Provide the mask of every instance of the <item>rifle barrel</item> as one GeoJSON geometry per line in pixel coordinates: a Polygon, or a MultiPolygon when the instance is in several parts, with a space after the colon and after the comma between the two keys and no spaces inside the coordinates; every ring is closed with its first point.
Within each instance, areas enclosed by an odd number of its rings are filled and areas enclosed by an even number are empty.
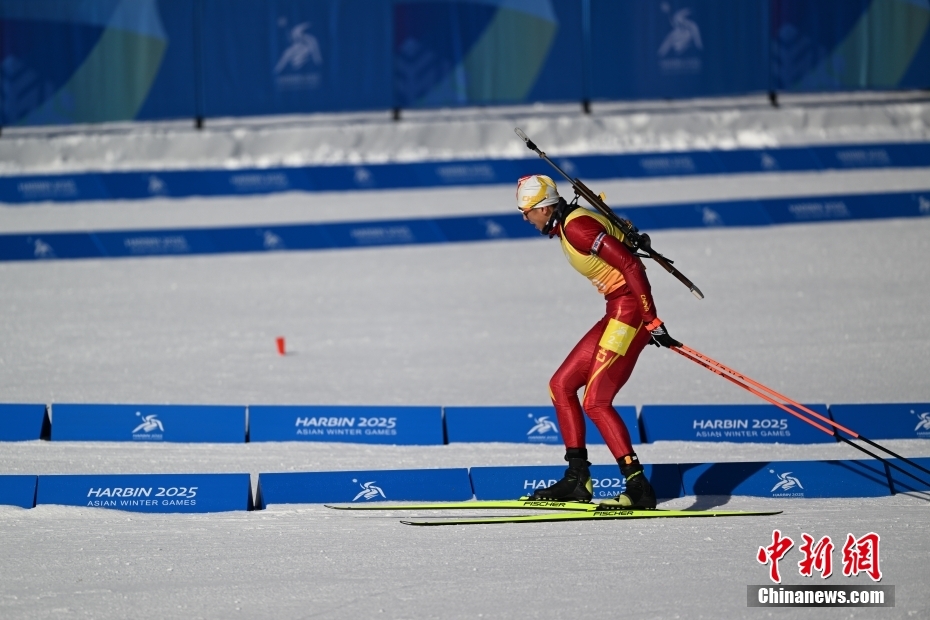
{"type": "MultiPolygon", "coordinates": [[[[606,203],[579,179],[571,177],[565,172],[542,151],[536,145],[520,128],[514,128],[515,133],[523,140],[529,149],[535,152],[570,182],[577,193],[623,232],[632,241],[639,238],[639,235],[619,218],[606,203]]],[[[664,257],[648,245],[639,246],[646,254],[687,287],[697,299],[703,299],[704,295],[696,286],[664,257]]]]}

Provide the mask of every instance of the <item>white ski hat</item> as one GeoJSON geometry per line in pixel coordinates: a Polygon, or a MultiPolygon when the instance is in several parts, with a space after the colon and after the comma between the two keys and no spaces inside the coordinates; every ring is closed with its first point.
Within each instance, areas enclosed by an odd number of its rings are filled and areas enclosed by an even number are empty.
{"type": "Polygon", "coordinates": [[[556,183],[549,177],[545,175],[527,175],[518,180],[516,195],[518,209],[524,213],[534,208],[557,204],[560,197],[558,193],[556,183]]]}

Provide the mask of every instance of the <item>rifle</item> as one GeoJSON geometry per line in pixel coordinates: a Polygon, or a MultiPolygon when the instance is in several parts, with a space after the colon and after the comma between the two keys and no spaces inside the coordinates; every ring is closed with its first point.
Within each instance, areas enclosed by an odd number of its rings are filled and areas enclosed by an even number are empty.
{"type": "Polygon", "coordinates": [[[636,251],[642,251],[644,256],[654,260],[689,289],[696,298],[703,299],[704,295],[692,282],[672,265],[673,262],[652,248],[649,234],[641,233],[631,222],[619,218],[605,202],[601,197],[596,194],[577,178],[573,179],[567,174],[536,146],[520,128],[514,128],[515,132],[526,144],[529,149],[535,152],[555,169],[567,180],[571,183],[577,196],[584,198],[587,202],[623,232],[626,242],[636,251]]]}

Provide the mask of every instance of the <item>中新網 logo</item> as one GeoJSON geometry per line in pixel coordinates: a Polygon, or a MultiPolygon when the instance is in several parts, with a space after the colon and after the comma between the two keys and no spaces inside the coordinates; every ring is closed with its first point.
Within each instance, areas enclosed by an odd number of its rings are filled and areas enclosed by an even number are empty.
{"type": "MultiPolygon", "coordinates": [[[[882,581],[879,550],[880,536],[876,533],[870,532],[858,538],[851,533],[847,534],[842,550],[842,574],[847,577],[853,577],[863,572],[876,582],[882,581]]],[[[825,536],[815,542],[814,537],[806,533],[802,533],[803,544],[798,548],[803,555],[803,559],[797,563],[800,575],[811,578],[816,570],[824,580],[833,574],[832,557],[834,546],[830,536],[825,536]]],[[[772,582],[781,583],[779,563],[794,545],[794,541],[776,529],[772,534],[772,544],[758,548],[756,558],[759,563],[769,567],[769,576],[772,582]]]]}

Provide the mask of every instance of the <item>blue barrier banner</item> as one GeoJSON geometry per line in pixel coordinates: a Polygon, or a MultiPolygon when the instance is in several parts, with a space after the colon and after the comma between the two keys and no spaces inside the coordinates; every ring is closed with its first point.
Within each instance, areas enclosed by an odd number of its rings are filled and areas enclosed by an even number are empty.
{"type": "MultiPolygon", "coordinates": [[[[536,231],[517,214],[482,215],[383,221],[330,223],[199,229],[111,231],[92,233],[39,233],[0,235],[0,261],[202,254],[209,253],[376,247],[396,245],[526,238],[538,238],[536,231]]],[[[728,226],[760,226],[775,224],[899,217],[930,217],[930,196],[929,192],[913,192],[784,198],[669,205],[618,207],[613,210],[619,217],[629,219],[643,232],[660,229],[728,226]]]]}
{"type": "Polygon", "coordinates": [[[912,439],[921,438],[930,439],[930,403],[889,403],[887,404],[838,404],[830,405],[830,412],[835,422],[844,426],[871,439],[912,439]]]}
{"type": "MultiPolygon", "coordinates": [[[[825,196],[819,197],[765,199],[759,200],[774,224],[826,221],[847,220],[852,220],[858,217],[871,217],[873,211],[869,208],[866,214],[862,212],[863,202],[857,201],[854,205],[848,196],[825,196]]],[[[861,198],[868,204],[869,198],[861,198]]]]}
{"type": "MultiPolygon", "coordinates": [[[[289,250],[315,250],[335,247],[333,241],[326,233],[325,229],[320,224],[306,224],[304,225],[273,225],[268,227],[252,229],[254,236],[261,238],[262,250],[266,251],[289,250]]],[[[235,243],[227,231],[217,229],[210,232],[219,247],[229,247],[235,243]]],[[[236,234],[241,240],[241,235],[248,234],[247,229],[241,229],[236,234]]]]}
{"type": "Polygon", "coordinates": [[[431,220],[422,219],[418,220],[401,220],[343,223],[328,223],[319,225],[326,235],[330,237],[336,247],[349,248],[431,243],[437,243],[445,241],[440,231],[431,220]]]}
{"type": "Polygon", "coordinates": [[[415,406],[269,406],[250,405],[249,410],[249,431],[250,441],[315,441],[407,445],[440,445],[444,443],[442,412],[441,407],[415,406]]]}
{"type": "MultiPolygon", "coordinates": [[[[666,441],[699,441],[755,443],[835,443],[835,438],[772,405],[642,405],[640,416],[645,442],[666,441]]],[[[826,405],[805,405],[822,416],[829,417],[826,405]]]]}
{"type": "MultiPolygon", "coordinates": [[[[0,202],[14,204],[41,201],[58,201],[264,194],[292,191],[330,191],[509,184],[522,175],[545,172],[536,159],[522,158],[329,166],[291,167],[232,170],[188,170],[105,172],[65,176],[0,176],[0,202]]],[[[930,143],[911,143],[763,149],[724,150],[554,157],[554,161],[573,177],[592,179],[701,175],[706,174],[817,170],[832,168],[857,169],[881,166],[910,167],[930,166],[930,143]]]]}
{"type": "MultiPolygon", "coordinates": [[[[459,407],[444,407],[447,436],[448,442],[506,442],[562,445],[563,443],[554,407],[550,405],[543,406],[459,407]]],[[[636,444],[640,443],[640,434],[635,406],[616,406],[617,410],[629,430],[632,442],[636,444]]],[[[590,419],[585,415],[586,431],[586,440],[588,444],[603,444],[604,440],[590,419]]]]}
{"type": "Polygon", "coordinates": [[[331,248],[333,244],[320,225],[310,224],[306,225],[273,225],[265,227],[249,227],[218,229],[205,230],[217,252],[256,252],[298,250],[317,250],[331,248]]]}
{"type": "MultiPolygon", "coordinates": [[[[889,462],[902,469],[910,473],[911,475],[906,474],[893,467],[888,467],[888,471],[890,475],[891,485],[893,493],[902,493],[912,491],[925,492],[930,490],[930,474],[920,470],[899,459],[888,459],[889,462]]],[[[926,469],[930,469],[930,457],[919,457],[908,459],[926,469]]]]}
{"type": "Polygon", "coordinates": [[[736,0],[691,0],[687,2],[652,0],[637,2],[617,2],[613,0],[590,0],[590,51],[585,60],[590,63],[591,99],[629,99],[694,97],[765,91],[769,90],[767,25],[768,3],[736,0]]]}
{"type": "Polygon", "coordinates": [[[724,170],[730,173],[747,173],[801,171],[812,171],[822,169],[823,165],[814,153],[809,147],[785,147],[772,149],[746,149],[713,151],[724,170]]]}
{"type": "Polygon", "coordinates": [[[761,204],[753,200],[740,201],[662,206],[649,207],[649,214],[655,223],[652,229],[669,228],[719,227],[724,226],[762,226],[771,224],[771,220],[761,204]]]}
{"type": "Polygon", "coordinates": [[[310,503],[361,503],[377,501],[463,501],[473,498],[471,483],[466,468],[447,469],[391,470],[287,473],[260,473],[258,482],[259,494],[258,504],[263,508],[273,504],[310,503]]]}
{"type": "Polygon", "coordinates": [[[445,407],[444,411],[448,443],[461,442],[496,442],[529,443],[562,445],[562,440],[554,408],[550,406],[505,407],[445,407]]]}
{"type": "MultiPolygon", "coordinates": [[[[890,153],[890,157],[895,166],[904,167],[923,167],[930,166],[930,144],[923,142],[911,142],[907,143],[891,143],[883,146],[890,153]]],[[[928,43],[930,43],[930,37],[928,37],[928,43]]]]}
{"type": "Polygon", "coordinates": [[[0,176],[0,202],[16,204],[20,203],[49,201],[62,202],[94,200],[102,200],[110,197],[98,173],[82,173],[80,174],[37,176],[0,176]]]}
{"type": "Polygon", "coordinates": [[[869,145],[844,145],[814,146],[808,147],[821,163],[824,169],[854,169],[873,168],[910,167],[916,164],[914,157],[918,152],[905,145],[889,144],[873,144],[869,145]]]}
{"type": "Polygon", "coordinates": [[[420,186],[420,181],[416,169],[420,164],[371,164],[324,166],[313,166],[304,168],[304,174],[315,191],[370,190],[416,187],[420,186]]]}
{"type": "MultiPolygon", "coordinates": [[[[612,179],[621,178],[629,174],[628,169],[629,163],[624,155],[572,155],[561,157],[552,155],[551,159],[572,178],[595,179],[612,179]]],[[[542,169],[541,162],[535,158],[514,161],[515,164],[519,164],[517,171],[519,176],[540,173],[549,173],[542,169]]],[[[571,186],[563,179],[557,177],[556,182],[564,185],[563,193],[567,193],[567,188],[571,186]]]]}
{"type": "Polygon", "coordinates": [[[252,509],[252,501],[250,475],[246,473],[227,474],[126,474],[104,475],[39,475],[36,504],[52,504],[72,506],[98,507],[138,512],[195,513],[247,510],[252,509]]]}
{"type": "Polygon", "coordinates": [[[301,190],[306,191],[314,189],[304,169],[292,167],[284,168],[279,167],[257,170],[247,170],[231,171],[226,174],[225,182],[227,189],[223,194],[241,195],[258,194],[264,194],[276,192],[301,190]]]}
{"type": "Polygon", "coordinates": [[[218,252],[208,231],[204,230],[149,230],[102,232],[93,233],[93,237],[106,256],[117,257],[160,255],[206,254],[218,252]]]}
{"type": "Polygon", "coordinates": [[[652,207],[612,207],[612,209],[620,218],[630,220],[641,232],[647,232],[651,230],[656,230],[663,227],[663,223],[660,222],[658,218],[654,216],[652,207]]]}
{"type": "Polygon", "coordinates": [[[918,216],[923,217],[930,216],[930,191],[926,191],[912,194],[906,197],[902,196],[900,202],[896,200],[892,200],[883,204],[881,212],[888,214],[888,217],[903,216],[918,216]],[[889,208],[888,202],[892,202],[894,206],[889,208]]]}
{"type": "MultiPolygon", "coordinates": [[[[480,500],[515,499],[532,493],[536,490],[550,486],[562,478],[566,469],[565,465],[555,466],[477,467],[470,468],[470,474],[476,498],[480,500]]],[[[674,464],[644,465],[645,473],[659,498],[676,498],[682,496],[682,487],[678,466],[674,464]]],[[[621,474],[617,465],[592,465],[590,469],[595,500],[601,500],[613,497],[625,490],[625,480],[621,474]]]]}
{"type": "Polygon", "coordinates": [[[297,0],[204,0],[201,31],[203,72],[202,79],[203,112],[207,117],[297,113],[392,108],[391,2],[364,0],[319,0],[312,2],[297,0]]]}
{"type": "Polygon", "coordinates": [[[177,172],[164,171],[152,172],[125,172],[115,171],[100,175],[100,179],[108,195],[113,199],[141,199],[155,197],[179,196],[184,195],[171,192],[175,184],[172,179],[177,172]]]}
{"type": "Polygon", "coordinates": [[[101,181],[113,199],[133,199],[157,197],[184,197],[210,195],[220,195],[232,193],[221,181],[224,171],[206,170],[158,170],[160,171],[116,172],[101,174],[101,181]]]}
{"type": "Polygon", "coordinates": [[[246,423],[245,406],[203,405],[142,405],[120,404],[52,404],[52,421],[51,438],[55,441],[112,441],[244,443],[246,423]]]}
{"type": "Polygon", "coordinates": [[[448,162],[432,162],[413,164],[413,170],[416,176],[417,186],[433,187],[481,185],[514,183],[520,177],[517,168],[511,160],[499,159],[501,160],[467,160],[448,162]]]}
{"type": "Polygon", "coordinates": [[[111,172],[99,175],[101,182],[111,199],[135,199],[157,197],[175,197],[264,194],[288,191],[312,191],[318,189],[311,180],[307,168],[291,167],[232,170],[176,170],[141,172],[111,172]]]}
{"type": "MultiPolygon", "coordinates": [[[[263,228],[251,227],[236,227],[238,228],[212,229],[203,231],[209,238],[209,242],[216,253],[278,251],[297,248],[286,244],[279,233],[272,227],[263,228]]],[[[315,249],[327,248],[329,244],[318,244],[315,249]]]]}
{"type": "Polygon", "coordinates": [[[49,233],[18,234],[0,235],[0,260],[44,260],[90,258],[99,258],[104,256],[102,249],[96,242],[92,235],[84,232],[74,233],[49,233]]]}
{"type": "Polygon", "coordinates": [[[23,441],[41,439],[43,427],[47,422],[47,409],[45,404],[12,404],[2,403],[0,407],[0,441],[23,441]]]}
{"type": "Polygon", "coordinates": [[[35,505],[37,476],[33,475],[0,475],[0,505],[10,505],[25,508],[33,508],[35,505]]]}
{"type": "Polygon", "coordinates": [[[445,239],[452,242],[497,240],[498,239],[513,239],[539,237],[538,231],[524,221],[522,215],[515,213],[501,215],[452,217],[435,219],[433,222],[445,239]]]}
{"type": "Polygon", "coordinates": [[[680,464],[685,495],[740,495],[777,498],[829,498],[852,497],[878,497],[890,495],[889,481],[883,464],[876,460],[845,460],[839,461],[734,462],[728,463],[680,464]]]}
{"type": "MultiPolygon", "coordinates": [[[[853,206],[854,217],[858,219],[872,219],[892,217],[911,217],[919,215],[920,195],[908,193],[893,193],[889,194],[876,194],[846,197],[853,206]]],[[[930,196],[930,192],[926,192],[924,196],[930,196]]]]}
{"type": "Polygon", "coordinates": [[[311,191],[316,190],[305,168],[291,167],[232,170],[173,170],[142,172],[111,172],[99,175],[101,183],[111,199],[135,199],[157,197],[175,197],[264,194],[288,191],[311,191]]]}
{"type": "Polygon", "coordinates": [[[691,151],[689,152],[650,153],[620,155],[614,157],[621,170],[621,177],[650,177],[683,176],[710,174],[720,174],[725,172],[714,151],[691,151]]]}

